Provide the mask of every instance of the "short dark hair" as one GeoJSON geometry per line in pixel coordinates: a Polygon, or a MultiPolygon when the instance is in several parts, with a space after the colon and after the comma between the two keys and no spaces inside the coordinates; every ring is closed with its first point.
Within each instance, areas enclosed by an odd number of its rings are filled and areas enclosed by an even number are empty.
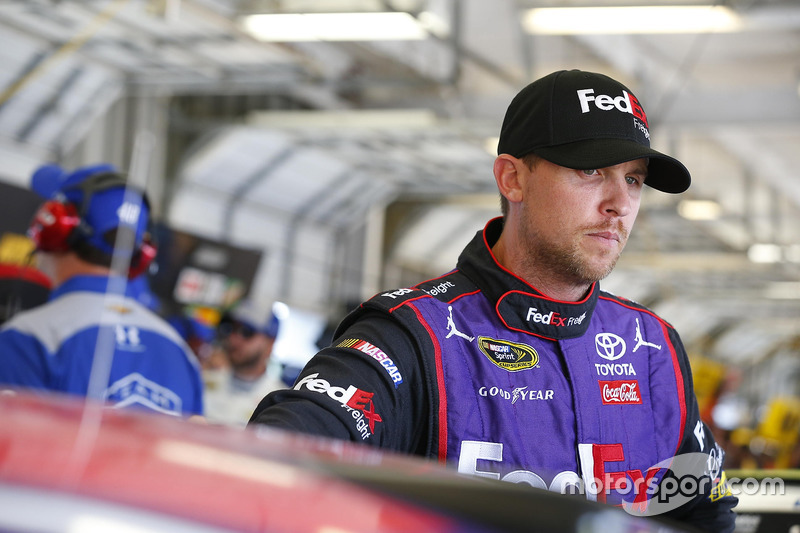
{"type": "MultiPolygon", "coordinates": [[[[71,248],[81,260],[92,264],[110,268],[112,264],[113,254],[107,253],[92,245],[90,241],[86,240],[81,240],[74,244],[71,248]]],[[[102,239],[104,242],[113,248],[116,242],[119,231],[127,231],[132,234],[132,229],[121,226],[109,230],[103,234],[102,239]]],[[[132,240],[134,236],[130,235],[128,237],[132,240]]],[[[131,250],[134,255],[136,250],[131,250]]]]}
{"type": "MultiPolygon", "coordinates": [[[[541,158],[533,153],[530,153],[520,158],[523,163],[525,163],[528,169],[532,170],[541,158]]],[[[501,212],[504,218],[507,217],[509,208],[509,203],[507,199],[500,193],[500,202],[501,212]]]]}

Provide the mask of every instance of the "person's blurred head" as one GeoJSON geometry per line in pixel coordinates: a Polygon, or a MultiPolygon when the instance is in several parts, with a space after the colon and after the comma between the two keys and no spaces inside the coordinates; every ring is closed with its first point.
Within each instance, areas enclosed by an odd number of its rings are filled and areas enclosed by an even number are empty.
{"type": "Polygon", "coordinates": [[[216,331],[215,327],[198,317],[193,315],[188,309],[181,313],[167,317],[167,321],[181,336],[197,357],[199,362],[204,365],[211,354],[214,340],[216,336],[216,331]]]}
{"type": "Polygon", "coordinates": [[[269,307],[259,305],[255,302],[247,300],[241,303],[231,310],[225,313],[221,319],[217,331],[220,342],[234,372],[241,375],[247,375],[257,377],[265,372],[280,325],[279,319],[269,307]]]}
{"type": "Polygon", "coordinates": [[[148,240],[149,205],[143,192],[128,187],[124,175],[120,174],[112,164],[97,164],[68,171],[56,165],[45,165],[35,170],[31,182],[32,189],[45,199],[34,217],[29,229],[29,234],[36,246],[41,267],[57,284],[65,277],[55,272],[66,259],[70,264],[70,270],[75,270],[83,263],[93,266],[98,273],[111,268],[115,254],[122,254],[120,264],[131,269],[123,273],[132,278],[142,273],[155,255],[155,249],[148,240]]]}

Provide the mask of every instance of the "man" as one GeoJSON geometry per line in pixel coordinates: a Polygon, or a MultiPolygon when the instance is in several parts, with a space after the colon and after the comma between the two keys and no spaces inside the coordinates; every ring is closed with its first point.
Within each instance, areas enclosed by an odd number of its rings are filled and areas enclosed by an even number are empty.
{"type": "Polygon", "coordinates": [[[143,194],[126,186],[125,178],[111,165],[96,165],[80,168],[70,173],[52,164],[37,169],[32,182],[33,189],[47,198],[34,217],[29,233],[36,246],[38,267],[52,280],[53,290],[46,304],[16,315],[0,329],[0,388],[21,388],[63,392],[102,400],[117,408],[134,407],[171,415],[189,416],[202,414],[202,383],[198,364],[188,347],[173,328],[138,301],[128,280],[144,272],[156,253],[148,238],[149,205],[143,194]]]}
{"type": "Polygon", "coordinates": [[[684,192],[690,184],[690,174],[680,162],[650,148],[647,116],[639,102],[628,88],[604,75],[573,70],[552,73],[524,88],[511,102],[502,125],[494,174],[501,197],[503,218],[492,219],[464,250],[454,271],[414,287],[384,292],[367,301],[341,323],[331,347],[320,351],[306,366],[292,390],[268,395],[257,408],[251,422],[351,440],[428,457],[454,465],[459,472],[518,482],[562,492],[583,492],[591,499],[622,506],[636,514],[663,513],[715,532],[733,530],[735,498],[726,495],[721,451],[699,418],[687,356],[677,333],[668,323],[638,304],[601,291],[597,282],[611,272],[626,242],[638,212],[644,184],[668,193],[684,192]],[[653,490],[667,475],[673,456],[699,457],[704,466],[690,472],[701,488],[667,509],[657,506],[653,490]]]}
{"type": "Polygon", "coordinates": [[[273,311],[250,300],[241,303],[223,315],[218,326],[217,333],[227,364],[221,368],[205,370],[203,375],[206,389],[206,417],[208,421],[245,427],[258,401],[268,393],[286,386],[277,374],[276,365],[270,363],[274,344],[280,330],[280,320],[273,311]]]}

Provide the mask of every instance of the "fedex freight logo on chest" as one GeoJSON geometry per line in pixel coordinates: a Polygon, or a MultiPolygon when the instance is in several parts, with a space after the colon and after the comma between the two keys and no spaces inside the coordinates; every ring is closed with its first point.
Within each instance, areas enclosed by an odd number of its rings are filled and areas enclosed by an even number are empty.
{"type": "Polygon", "coordinates": [[[636,97],[624,90],[622,95],[614,97],[607,95],[594,95],[594,89],[582,89],[577,91],[577,95],[580,103],[582,113],[587,113],[591,111],[593,107],[602,111],[618,110],[618,111],[630,114],[641,122],[640,128],[649,140],[648,121],[644,110],[636,97]]]}
{"type": "Polygon", "coordinates": [[[561,327],[566,327],[576,325],[580,325],[586,316],[585,312],[577,317],[565,317],[556,312],[552,311],[549,313],[542,313],[537,308],[531,307],[527,310],[526,320],[530,322],[561,327]]]}

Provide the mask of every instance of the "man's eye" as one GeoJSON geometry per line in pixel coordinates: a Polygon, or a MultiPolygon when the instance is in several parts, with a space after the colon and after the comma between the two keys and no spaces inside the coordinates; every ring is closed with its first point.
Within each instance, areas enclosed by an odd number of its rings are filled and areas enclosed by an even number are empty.
{"type": "Polygon", "coordinates": [[[588,170],[582,170],[584,171],[582,172],[588,176],[592,176],[597,174],[599,172],[595,169],[586,169],[588,170]]]}
{"type": "Polygon", "coordinates": [[[643,180],[641,180],[638,178],[634,176],[627,176],[626,179],[627,183],[632,185],[636,184],[640,184],[643,180]]]}

